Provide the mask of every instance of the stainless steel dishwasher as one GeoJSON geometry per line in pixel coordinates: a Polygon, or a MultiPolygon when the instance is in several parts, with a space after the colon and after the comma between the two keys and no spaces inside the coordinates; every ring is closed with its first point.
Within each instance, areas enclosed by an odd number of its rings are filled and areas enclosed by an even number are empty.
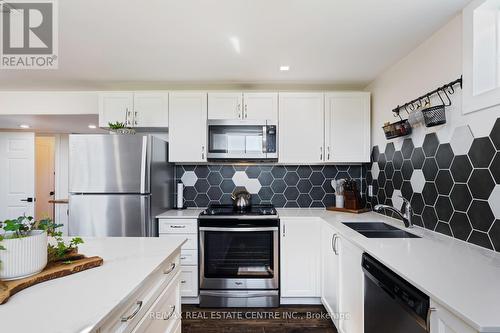
{"type": "Polygon", "coordinates": [[[371,256],[365,253],[362,259],[362,268],[365,274],[364,317],[364,333],[420,333],[429,332],[429,297],[389,269],[371,256]]]}

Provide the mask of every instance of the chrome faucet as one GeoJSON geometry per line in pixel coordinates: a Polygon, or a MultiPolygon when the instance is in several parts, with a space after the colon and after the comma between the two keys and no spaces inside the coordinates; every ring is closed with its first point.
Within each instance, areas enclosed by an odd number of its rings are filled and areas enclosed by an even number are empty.
{"type": "Polygon", "coordinates": [[[375,212],[379,212],[384,209],[391,211],[395,213],[401,218],[403,219],[403,222],[406,228],[413,228],[413,221],[412,223],[413,215],[413,210],[412,210],[410,202],[406,199],[404,197],[400,196],[403,200],[403,205],[401,209],[401,211],[396,208],[387,205],[379,204],[374,207],[375,212]]]}

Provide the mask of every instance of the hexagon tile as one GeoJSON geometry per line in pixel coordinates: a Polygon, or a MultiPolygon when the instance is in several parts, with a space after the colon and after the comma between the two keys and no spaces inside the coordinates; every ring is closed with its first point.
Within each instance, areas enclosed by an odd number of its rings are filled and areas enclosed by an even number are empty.
{"type": "MultiPolygon", "coordinates": [[[[210,203],[231,204],[230,194],[237,188],[246,188],[252,195],[252,204],[271,203],[278,207],[323,207],[332,205],[334,200],[333,189],[330,184],[333,179],[348,178],[356,179],[361,189],[364,177],[366,179],[367,168],[360,165],[324,166],[310,166],[304,165],[300,166],[258,165],[243,166],[239,165],[177,165],[176,170],[176,180],[185,184],[184,194],[186,207],[205,207],[210,203]]],[[[378,176],[378,164],[375,163],[372,170],[378,176]]],[[[390,147],[388,153],[392,155],[390,147]]],[[[388,171],[392,174],[389,166],[388,171]]]]}
{"type": "Polygon", "coordinates": [[[368,199],[368,204],[372,206],[377,203],[389,203],[399,207],[402,203],[398,195],[402,195],[411,202],[414,209],[416,224],[459,239],[500,252],[500,118],[498,118],[489,136],[475,138],[468,125],[455,128],[449,142],[440,142],[436,133],[426,134],[421,146],[417,146],[410,136],[404,139],[401,144],[388,143],[383,147],[373,147],[372,164],[367,165],[366,186],[372,185],[375,196],[368,199]]]}

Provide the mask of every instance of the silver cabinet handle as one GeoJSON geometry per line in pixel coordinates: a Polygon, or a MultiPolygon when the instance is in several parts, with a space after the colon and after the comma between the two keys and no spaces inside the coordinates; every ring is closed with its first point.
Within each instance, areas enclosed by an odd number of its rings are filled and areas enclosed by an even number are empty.
{"type": "Polygon", "coordinates": [[[334,235],[336,234],[332,235],[331,244],[332,250],[336,255],[335,245],[336,239],[336,235],[334,235]]]}
{"type": "Polygon", "coordinates": [[[188,281],[185,280],[181,280],[181,284],[184,284],[188,281]]]}
{"type": "Polygon", "coordinates": [[[324,160],[323,159],[323,147],[320,147],[320,161],[324,160]]]}
{"type": "Polygon", "coordinates": [[[248,118],[247,105],[246,103],[244,107],[245,115],[245,119],[248,118]]]}
{"type": "Polygon", "coordinates": [[[431,332],[431,326],[430,328],[431,322],[430,324],[431,317],[431,313],[437,311],[437,309],[432,307],[429,307],[428,310],[426,324],[426,330],[427,332],[431,332]]]}
{"type": "Polygon", "coordinates": [[[201,148],[202,153],[201,157],[202,155],[202,160],[206,159],[205,158],[205,147],[203,144],[201,148]]]}
{"type": "Polygon", "coordinates": [[[287,225],[283,224],[283,229],[282,236],[285,237],[286,231],[286,226],[287,225]]]}
{"type": "Polygon", "coordinates": [[[328,146],[327,149],[328,153],[327,158],[327,160],[330,160],[330,146],[328,146]]]}
{"type": "Polygon", "coordinates": [[[241,109],[241,105],[240,102],[237,106],[238,118],[242,119],[240,118],[244,117],[242,115],[241,109]]]}
{"type": "Polygon", "coordinates": [[[181,260],[183,260],[187,259],[187,257],[180,257],[181,260]]]}
{"type": "Polygon", "coordinates": [[[127,322],[135,317],[142,307],[143,303],[142,301],[137,301],[136,303],[136,307],[132,313],[133,314],[129,314],[131,315],[121,317],[121,322],[127,322]]]}
{"type": "Polygon", "coordinates": [[[171,263],[171,265],[169,269],[163,271],[164,274],[167,275],[169,274],[175,269],[176,265],[175,263],[171,263]]]}
{"type": "Polygon", "coordinates": [[[184,225],[171,225],[170,228],[186,228],[186,226],[184,225]]]}
{"type": "Polygon", "coordinates": [[[176,307],[177,306],[174,305],[170,306],[171,310],[169,314],[164,318],[162,319],[166,320],[169,320],[173,315],[175,311],[176,307]]]}
{"type": "Polygon", "coordinates": [[[337,244],[338,246],[338,241],[339,237],[338,234],[335,234],[334,237],[334,245],[333,243],[334,251],[335,255],[339,255],[338,247],[337,244]]]}

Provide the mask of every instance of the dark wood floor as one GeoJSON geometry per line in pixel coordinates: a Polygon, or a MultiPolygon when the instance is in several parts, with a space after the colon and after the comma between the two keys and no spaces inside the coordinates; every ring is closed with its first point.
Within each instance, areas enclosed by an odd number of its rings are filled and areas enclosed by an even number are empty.
{"type": "Polygon", "coordinates": [[[218,308],[214,309],[201,308],[191,305],[183,305],[182,328],[182,333],[338,333],[331,321],[327,316],[327,312],[323,306],[284,306],[277,308],[262,308],[256,309],[226,308],[222,309],[218,308]]]}

